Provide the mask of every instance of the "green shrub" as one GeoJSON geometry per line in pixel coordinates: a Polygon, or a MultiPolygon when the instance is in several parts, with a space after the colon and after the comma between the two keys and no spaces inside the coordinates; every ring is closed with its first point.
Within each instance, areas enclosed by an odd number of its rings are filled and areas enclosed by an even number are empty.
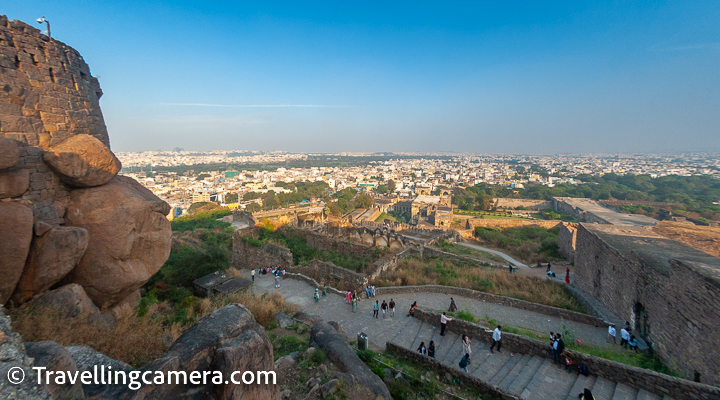
{"type": "Polygon", "coordinates": [[[464,310],[460,310],[462,311],[457,312],[457,318],[461,320],[473,323],[476,323],[477,319],[473,314],[468,311],[464,310]]]}

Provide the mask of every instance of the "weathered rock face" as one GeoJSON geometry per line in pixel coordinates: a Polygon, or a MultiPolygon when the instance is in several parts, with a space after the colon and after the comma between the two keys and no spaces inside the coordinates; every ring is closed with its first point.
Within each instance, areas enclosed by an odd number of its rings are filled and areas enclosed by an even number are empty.
{"type": "Polygon", "coordinates": [[[29,250],[32,237],[33,216],[30,208],[18,203],[10,203],[2,202],[0,205],[0,231],[2,235],[0,242],[0,304],[4,304],[10,297],[21,276],[29,250]]]}
{"type": "Polygon", "coordinates": [[[92,136],[85,134],[73,136],[58,144],[50,147],[43,155],[43,159],[60,177],[66,184],[76,187],[90,187],[102,185],[110,181],[121,170],[121,163],[109,149],[101,142],[92,136]]]}
{"type": "Polygon", "coordinates": [[[84,228],[74,227],[59,227],[51,230],[32,242],[29,255],[21,278],[11,299],[16,304],[21,304],[29,300],[35,295],[48,289],[68,274],[79,262],[87,247],[88,241],[88,232],[84,228]]]}
{"type": "Polygon", "coordinates": [[[159,270],[169,255],[171,243],[171,228],[166,216],[169,212],[169,205],[155,196],[135,180],[124,177],[116,177],[105,185],[93,188],[75,190],[71,193],[65,218],[67,225],[85,228],[89,234],[88,248],[77,267],[66,277],[65,282],[77,283],[83,286],[91,299],[102,309],[111,307],[140,287],[155,273],[159,270]]]}
{"type": "Polygon", "coordinates": [[[19,160],[20,155],[20,151],[19,147],[16,142],[16,141],[2,137],[0,137],[0,170],[3,169],[10,168],[16,165],[19,160]]]}
{"type": "MultiPolygon", "coordinates": [[[[180,337],[163,357],[143,367],[140,371],[185,371],[189,372],[219,371],[223,372],[223,380],[229,380],[233,371],[273,371],[273,348],[264,330],[254,319],[251,313],[244,306],[233,304],[218,310],[203,318],[180,337]]],[[[261,384],[241,384],[209,383],[205,385],[147,385],[135,392],[131,393],[133,399],[202,398],[264,400],[277,398],[278,390],[271,376],[269,380],[270,384],[265,384],[264,375],[261,384]]],[[[239,373],[234,379],[240,380],[239,373]]]]}
{"type": "MultiPolygon", "coordinates": [[[[42,341],[44,342],[26,343],[24,345],[28,356],[34,359],[34,367],[44,367],[48,371],[53,371],[65,373],[64,371],[74,374],[78,371],[77,367],[69,351],[64,347],[52,341],[42,341]]],[[[71,400],[78,399],[85,399],[82,385],[79,380],[73,384],[69,382],[65,384],[51,383],[46,386],[47,390],[52,394],[54,398],[71,400]]]]}
{"type": "Polygon", "coordinates": [[[392,398],[386,386],[378,376],[369,370],[365,363],[364,364],[350,346],[343,335],[342,335],[328,322],[320,321],[315,324],[311,331],[311,345],[328,351],[328,357],[340,370],[353,376],[354,380],[357,384],[353,389],[353,399],[381,400],[390,400],[392,398]]]}
{"type": "Polygon", "coordinates": [[[34,299],[29,303],[37,311],[42,313],[47,312],[40,309],[44,309],[59,312],[62,316],[70,318],[83,316],[91,318],[97,318],[101,315],[99,310],[88,296],[82,286],[75,284],[69,284],[56,289],[45,292],[34,299]]]}
{"type": "Polygon", "coordinates": [[[22,169],[15,169],[9,170],[0,171],[0,199],[7,198],[18,197],[22,195],[28,190],[30,183],[30,174],[28,170],[22,169]]]}

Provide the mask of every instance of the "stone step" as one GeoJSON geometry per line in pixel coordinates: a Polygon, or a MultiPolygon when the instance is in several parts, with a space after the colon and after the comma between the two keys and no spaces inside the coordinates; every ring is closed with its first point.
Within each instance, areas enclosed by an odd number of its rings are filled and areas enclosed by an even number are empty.
{"type": "Polygon", "coordinates": [[[472,362],[468,369],[472,376],[492,355],[487,349],[481,341],[480,346],[474,346],[473,351],[472,362]]]}
{"type": "Polygon", "coordinates": [[[400,325],[396,327],[396,328],[392,335],[389,335],[390,337],[389,341],[398,345],[398,341],[403,333],[408,330],[412,329],[416,325],[420,325],[421,322],[414,318],[406,317],[406,321],[400,325]]]}
{"type": "Polygon", "coordinates": [[[611,400],[614,392],[615,383],[606,379],[602,377],[597,377],[596,382],[591,389],[593,396],[596,400],[611,400]]]}
{"type": "Polygon", "coordinates": [[[556,366],[547,372],[547,376],[545,380],[547,382],[546,389],[546,393],[553,393],[554,398],[563,399],[568,395],[576,380],[577,374],[573,372],[568,372],[565,367],[559,368],[556,366]]]}
{"type": "Polygon", "coordinates": [[[638,393],[638,390],[634,388],[624,384],[620,383],[616,383],[615,389],[613,395],[612,400],[635,400],[638,393]]]}
{"type": "Polygon", "coordinates": [[[492,385],[499,386],[500,383],[515,366],[521,358],[518,354],[518,356],[511,356],[505,364],[497,371],[495,375],[491,377],[489,381],[492,385]]]}
{"type": "MultiPolygon", "coordinates": [[[[445,343],[448,343],[443,346],[442,358],[439,357],[440,361],[445,363],[455,365],[451,362],[456,359],[455,355],[460,353],[462,347],[461,342],[460,336],[450,332],[446,332],[445,337],[445,343]]],[[[459,362],[459,359],[456,360],[459,362]]]]}
{"type": "Polygon", "coordinates": [[[579,394],[583,392],[585,388],[591,389],[594,384],[596,380],[596,376],[592,375],[586,376],[582,375],[578,375],[572,388],[571,388],[566,400],[576,400],[579,394]]]}
{"type": "MultiPolygon", "coordinates": [[[[543,397],[542,384],[548,373],[551,369],[555,367],[550,359],[544,359],[541,365],[537,368],[525,387],[521,389],[520,395],[527,399],[542,399],[543,397]]],[[[546,396],[546,398],[558,398],[555,396],[546,396]]]]}
{"type": "Polygon", "coordinates": [[[402,347],[413,350],[411,347],[415,340],[420,330],[422,323],[418,321],[417,323],[408,326],[402,330],[400,334],[397,338],[396,344],[402,347]]]}
{"type": "Polygon", "coordinates": [[[664,395],[662,398],[662,400],[673,400],[673,398],[668,395],[664,395]]]}
{"type": "Polygon", "coordinates": [[[411,350],[416,351],[422,342],[424,342],[426,347],[428,346],[433,334],[433,327],[428,324],[424,323],[421,326],[416,338],[414,342],[410,348],[411,350]]]}
{"type": "Polygon", "coordinates": [[[499,385],[502,389],[507,390],[512,382],[515,380],[524,368],[532,358],[531,356],[523,355],[516,354],[514,358],[521,357],[516,364],[500,382],[499,385]]]}
{"type": "Polygon", "coordinates": [[[550,361],[541,357],[533,356],[523,368],[520,372],[518,376],[510,383],[507,389],[512,393],[522,394],[521,393],[529,383],[537,371],[543,364],[546,361],[550,361]]]}
{"type": "Polygon", "coordinates": [[[509,353],[504,352],[500,353],[496,352],[489,357],[488,357],[484,363],[474,372],[473,376],[486,382],[488,382],[502,367],[510,358],[509,353]]]}
{"type": "Polygon", "coordinates": [[[643,389],[639,389],[636,398],[636,400],[665,400],[664,398],[660,396],[647,391],[643,389]]]}

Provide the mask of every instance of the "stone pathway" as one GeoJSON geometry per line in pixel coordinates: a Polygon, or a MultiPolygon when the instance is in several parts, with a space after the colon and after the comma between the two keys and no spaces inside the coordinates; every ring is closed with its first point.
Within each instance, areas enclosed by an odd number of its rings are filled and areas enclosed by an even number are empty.
{"type": "MultiPolygon", "coordinates": [[[[460,336],[448,331],[445,336],[439,336],[439,326],[432,326],[405,315],[413,301],[417,301],[419,306],[427,309],[444,310],[449,304],[450,296],[434,293],[427,293],[392,296],[397,304],[395,316],[388,315],[383,319],[381,311],[379,318],[372,318],[372,308],[376,300],[389,302],[390,298],[379,297],[361,300],[355,313],[340,295],[329,293],[316,303],[313,298],[314,288],[305,282],[290,278],[282,280],[280,289],[274,288],[274,279],[267,275],[263,277],[256,277],[253,293],[280,292],[287,301],[296,304],[308,313],[317,315],[328,321],[337,321],[351,339],[361,332],[367,333],[373,350],[383,350],[387,341],[414,351],[423,342],[435,341],[437,360],[457,369],[462,349],[460,336]]],[[[468,369],[471,375],[528,399],[576,399],[578,394],[586,387],[591,389],[597,400],[671,400],[599,377],[569,374],[563,369],[558,369],[549,359],[506,352],[491,354],[489,350],[490,344],[473,337],[472,352],[472,362],[468,369]]],[[[558,318],[492,303],[453,296],[459,309],[465,309],[480,317],[487,315],[502,323],[546,332],[559,330],[560,322],[558,318]]],[[[587,343],[605,344],[606,329],[568,321],[566,323],[574,328],[577,336],[587,343]]],[[[250,274],[246,269],[243,273],[250,274]]]]}
{"type": "Polygon", "coordinates": [[[527,267],[526,265],[516,260],[510,256],[502,252],[484,247],[468,243],[461,242],[457,242],[457,245],[464,246],[470,248],[487,252],[501,257],[507,261],[518,267],[527,267]]]}

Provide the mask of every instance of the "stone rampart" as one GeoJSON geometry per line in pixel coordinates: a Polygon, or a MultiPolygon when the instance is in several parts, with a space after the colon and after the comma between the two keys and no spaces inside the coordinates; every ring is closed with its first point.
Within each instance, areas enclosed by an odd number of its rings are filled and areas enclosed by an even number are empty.
{"type": "Polygon", "coordinates": [[[540,210],[550,208],[552,208],[552,203],[550,200],[528,199],[502,198],[494,198],[493,201],[496,207],[500,208],[513,209],[520,207],[525,207],[529,209],[536,210],[540,210]]]}
{"type": "Polygon", "coordinates": [[[290,266],[286,268],[288,272],[296,273],[311,277],[319,283],[334,287],[341,290],[346,290],[360,293],[368,284],[368,277],[362,273],[357,273],[348,269],[338,266],[331,262],[319,260],[314,260],[307,266],[290,266]]]}
{"type": "Polygon", "coordinates": [[[378,295],[384,295],[422,293],[440,293],[450,295],[462,296],[467,298],[499,304],[556,317],[589,325],[598,326],[606,326],[606,321],[590,315],[559,308],[498,295],[491,294],[470,289],[449,286],[433,285],[425,285],[421,286],[378,287],[376,290],[378,295]]]}
{"type": "MultiPolygon", "coordinates": [[[[656,394],[667,394],[673,398],[680,399],[720,399],[720,388],[670,376],[641,368],[634,367],[567,349],[575,364],[584,363],[591,373],[612,381],[643,389],[656,394]]],[[[503,347],[512,352],[527,355],[551,358],[549,343],[510,333],[502,333],[502,339],[503,347]]],[[[447,329],[458,334],[464,334],[487,343],[492,342],[493,331],[484,327],[465,321],[455,319],[447,323],[447,329]]],[[[439,327],[440,314],[417,309],[415,313],[416,319],[439,327]]]]}
{"type": "Polygon", "coordinates": [[[687,379],[694,379],[697,373],[702,383],[720,384],[720,353],[716,345],[720,342],[720,279],[717,272],[720,265],[720,260],[682,243],[661,237],[641,228],[585,224],[580,224],[577,233],[575,269],[575,285],[601,302],[622,320],[630,321],[632,328],[648,342],[667,365],[687,379]]]}
{"type": "Polygon", "coordinates": [[[540,220],[520,219],[506,218],[508,219],[486,218],[473,218],[467,220],[466,224],[468,229],[473,229],[476,227],[488,227],[507,228],[511,228],[534,225],[548,229],[550,229],[562,223],[562,221],[556,220],[540,220]]]}
{"type": "Polygon", "coordinates": [[[575,257],[576,242],[577,232],[577,224],[563,222],[560,226],[559,237],[559,254],[563,257],[569,261],[573,262],[575,257]]]}

